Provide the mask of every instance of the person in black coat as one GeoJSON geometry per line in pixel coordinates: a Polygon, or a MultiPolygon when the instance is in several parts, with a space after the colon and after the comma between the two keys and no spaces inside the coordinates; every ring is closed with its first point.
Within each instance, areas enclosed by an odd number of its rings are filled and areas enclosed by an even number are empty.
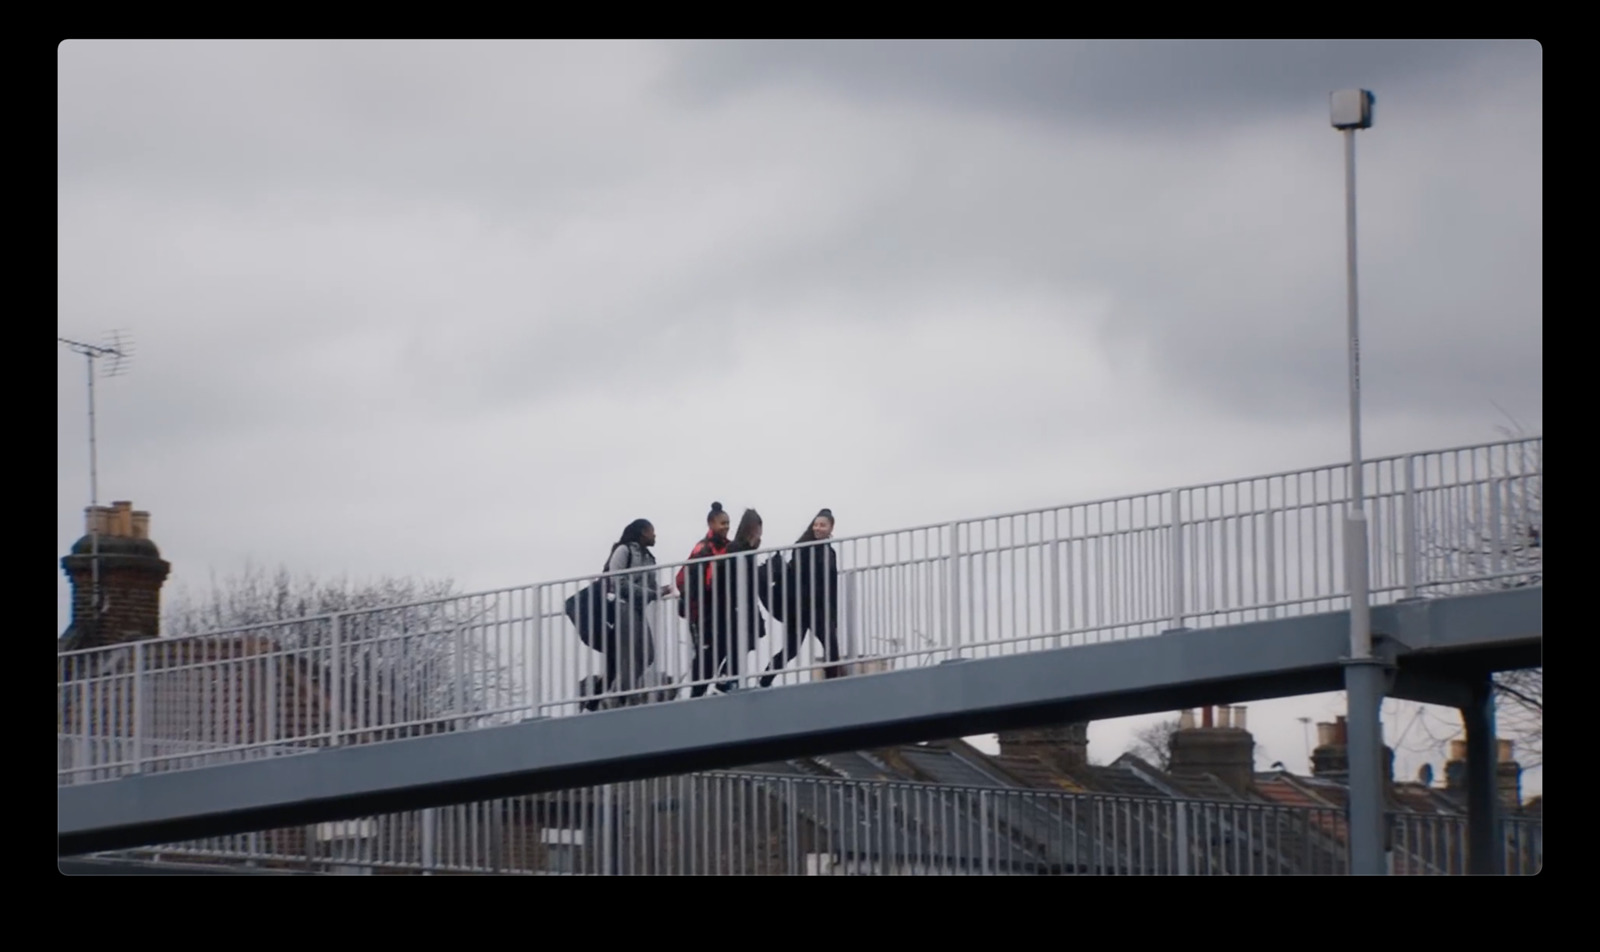
{"type": "MultiPolygon", "coordinates": [[[[779,597],[786,634],[785,649],[774,656],[760,682],[763,687],[772,685],[776,672],[799,655],[803,641],[808,633],[814,635],[822,645],[829,666],[823,670],[825,679],[843,676],[843,669],[836,663],[842,658],[837,635],[838,605],[838,570],[836,553],[831,545],[815,544],[797,549],[783,574],[783,589],[779,597]]],[[[832,536],[835,522],[831,510],[824,508],[814,518],[811,524],[799,538],[797,544],[820,542],[832,536]]]]}
{"type": "MultiPolygon", "coordinates": [[[[761,543],[763,525],[760,515],[753,509],[746,509],[727,551],[730,555],[744,553],[712,564],[712,622],[708,646],[713,676],[727,670],[734,680],[719,682],[717,687],[724,692],[734,689],[742,671],[746,653],[755,649],[756,640],[765,636],[765,625],[761,614],[760,581],[763,575],[755,553],[761,543]],[[744,588],[743,611],[737,585],[744,588]]],[[[703,692],[705,687],[697,685],[694,692],[703,692]]]]}

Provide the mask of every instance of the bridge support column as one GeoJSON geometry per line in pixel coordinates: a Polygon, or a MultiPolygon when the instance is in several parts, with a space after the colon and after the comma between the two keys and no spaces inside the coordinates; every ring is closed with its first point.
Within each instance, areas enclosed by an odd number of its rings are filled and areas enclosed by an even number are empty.
{"type": "Polygon", "coordinates": [[[1469,703],[1461,708],[1466,735],[1467,752],[1466,761],[1468,813],[1468,873],[1473,874],[1500,874],[1503,870],[1503,841],[1500,832],[1496,767],[1494,694],[1491,676],[1483,675],[1475,678],[1471,686],[1469,703]]]}
{"type": "Polygon", "coordinates": [[[1354,875],[1382,875],[1388,872],[1385,851],[1385,785],[1380,705],[1385,692],[1385,662],[1378,658],[1345,659],[1344,671],[1348,705],[1347,746],[1349,781],[1350,872],[1354,875]]]}

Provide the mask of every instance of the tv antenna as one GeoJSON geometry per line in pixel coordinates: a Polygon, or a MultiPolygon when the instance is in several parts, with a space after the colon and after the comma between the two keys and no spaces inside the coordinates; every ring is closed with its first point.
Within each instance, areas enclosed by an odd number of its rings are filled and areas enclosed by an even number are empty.
{"type": "Polygon", "coordinates": [[[58,336],[58,341],[87,359],[88,425],[90,462],[91,516],[90,520],[92,592],[96,627],[105,607],[100,584],[99,531],[95,394],[96,360],[110,358],[109,365],[100,369],[105,377],[122,376],[132,355],[131,343],[124,341],[122,331],[112,330],[107,344],[95,345],[58,336]]]}

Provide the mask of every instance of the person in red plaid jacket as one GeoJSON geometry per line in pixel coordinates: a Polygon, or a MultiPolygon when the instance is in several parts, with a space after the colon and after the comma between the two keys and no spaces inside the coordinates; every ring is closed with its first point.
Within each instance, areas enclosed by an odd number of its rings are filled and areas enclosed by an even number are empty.
{"type": "MultiPolygon", "coordinates": [[[[696,568],[698,576],[693,586],[686,585],[688,566],[680,567],[674,580],[680,596],[678,613],[689,621],[694,657],[691,677],[698,682],[691,690],[691,697],[703,696],[710,685],[706,683],[714,674],[710,667],[715,657],[705,633],[705,616],[713,603],[712,579],[715,563],[707,562],[696,568]]],[[[694,546],[688,558],[692,560],[726,554],[729,544],[730,517],[719,502],[713,502],[707,516],[708,534],[694,546]]]]}

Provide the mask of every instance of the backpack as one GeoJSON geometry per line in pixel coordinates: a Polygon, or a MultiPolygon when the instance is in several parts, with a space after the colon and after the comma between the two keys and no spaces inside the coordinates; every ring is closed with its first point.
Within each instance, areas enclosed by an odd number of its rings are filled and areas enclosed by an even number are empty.
{"type": "Polygon", "coordinates": [[[757,574],[757,589],[760,600],[775,621],[783,623],[787,614],[788,590],[788,579],[793,571],[792,564],[786,564],[781,552],[777,552],[761,565],[757,574]]]}
{"type": "MultiPolygon", "coordinates": [[[[616,602],[612,590],[611,579],[602,576],[597,578],[582,590],[567,599],[564,605],[564,612],[574,625],[581,640],[586,646],[603,652],[612,639],[616,623],[616,602]]],[[[632,550],[629,548],[629,564],[625,568],[632,567],[632,550]]]]}
{"type": "Polygon", "coordinates": [[[609,593],[606,579],[598,579],[567,599],[564,606],[564,612],[574,625],[581,640],[585,645],[596,650],[602,650],[615,626],[615,603],[608,598],[609,593]]]}

